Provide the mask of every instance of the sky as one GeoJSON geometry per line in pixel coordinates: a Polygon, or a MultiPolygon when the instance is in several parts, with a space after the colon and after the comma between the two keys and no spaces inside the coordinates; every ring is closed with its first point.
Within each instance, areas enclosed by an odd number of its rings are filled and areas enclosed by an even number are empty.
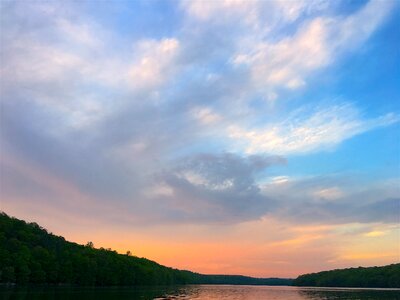
{"type": "Polygon", "coordinates": [[[18,218],[37,223],[58,235],[79,243],[92,241],[94,245],[149,258],[167,266],[210,274],[239,274],[262,277],[293,277],[305,273],[344,267],[384,265],[400,261],[400,4],[396,0],[376,1],[249,1],[227,0],[203,1],[5,1],[1,2],[0,210],[18,218]]]}

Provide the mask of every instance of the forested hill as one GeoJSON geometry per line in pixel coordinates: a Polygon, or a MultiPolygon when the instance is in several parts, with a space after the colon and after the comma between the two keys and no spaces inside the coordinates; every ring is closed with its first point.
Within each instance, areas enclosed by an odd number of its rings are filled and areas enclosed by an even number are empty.
{"type": "Polygon", "coordinates": [[[92,243],[81,245],[67,241],[62,237],[53,235],[35,223],[29,223],[10,217],[4,213],[0,213],[0,283],[35,284],[67,284],[108,286],[113,285],[156,285],[179,284],[252,284],[275,285],[287,285],[292,283],[290,279],[268,279],[229,275],[205,275],[166,267],[149,260],[129,255],[123,255],[109,249],[95,249],[92,243]]]}
{"type": "Polygon", "coordinates": [[[327,271],[302,275],[293,281],[293,285],[300,286],[334,287],[365,287],[388,288],[400,288],[400,263],[379,267],[373,267],[363,268],[363,267],[343,269],[327,271]]]}

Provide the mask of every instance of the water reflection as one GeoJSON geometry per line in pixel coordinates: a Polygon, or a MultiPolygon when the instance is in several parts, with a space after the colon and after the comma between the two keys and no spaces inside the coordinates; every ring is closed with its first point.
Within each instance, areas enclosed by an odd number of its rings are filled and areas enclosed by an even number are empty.
{"type": "Polygon", "coordinates": [[[127,299],[134,300],[139,299],[143,300],[152,299],[160,300],[173,299],[187,299],[210,300],[208,299],[227,300],[257,300],[261,299],[272,300],[379,300],[400,300],[400,290],[375,290],[345,289],[332,289],[310,288],[255,286],[206,285],[194,285],[190,286],[156,287],[128,288],[84,288],[70,287],[12,288],[0,287],[0,299],[33,300],[64,300],[68,299],[79,300],[83,299],[94,300],[127,299]]]}

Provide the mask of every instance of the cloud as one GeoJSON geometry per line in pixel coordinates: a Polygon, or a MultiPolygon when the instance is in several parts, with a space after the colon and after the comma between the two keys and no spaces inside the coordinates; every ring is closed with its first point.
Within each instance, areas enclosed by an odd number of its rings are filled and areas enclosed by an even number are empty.
{"type": "Polygon", "coordinates": [[[270,29],[271,24],[275,25],[280,22],[289,23],[296,21],[299,17],[326,10],[329,6],[328,1],[255,1],[233,0],[225,0],[221,1],[182,1],[181,6],[189,16],[203,22],[224,22],[241,23],[254,29],[260,30],[264,27],[270,29]]]}
{"type": "Polygon", "coordinates": [[[260,41],[260,42],[255,41],[251,49],[247,49],[239,52],[233,60],[234,64],[239,66],[242,65],[248,66],[254,83],[257,88],[267,85],[271,87],[285,87],[294,89],[304,85],[304,78],[307,73],[326,65],[331,60],[326,39],[328,38],[325,27],[326,19],[318,18],[303,26],[293,37],[287,37],[277,42],[273,43],[260,41]]]}
{"type": "Polygon", "coordinates": [[[284,159],[280,157],[251,156],[243,157],[230,153],[218,154],[200,154],[177,162],[178,166],[164,172],[158,179],[171,190],[173,195],[159,201],[167,201],[168,204],[165,209],[177,212],[173,215],[184,220],[214,222],[235,222],[260,217],[272,208],[275,204],[267,197],[261,195],[260,190],[256,182],[256,176],[271,165],[285,163],[284,159]]]}
{"type": "Polygon", "coordinates": [[[179,40],[172,38],[166,38],[159,41],[155,40],[140,40],[134,47],[138,49],[139,55],[138,53],[139,59],[130,67],[129,74],[130,80],[134,87],[139,87],[154,88],[160,85],[169,78],[174,75],[171,70],[175,69],[176,60],[175,59],[178,54],[179,48],[179,40]]]}
{"type": "Polygon", "coordinates": [[[323,200],[335,200],[340,198],[343,196],[343,192],[337,187],[329,187],[331,188],[320,189],[322,190],[317,190],[315,193],[315,195],[323,200]]]}
{"type": "Polygon", "coordinates": [[[279,207],[274,211],[274,215],[296,223],[315,224],[325,224],[368,223],[380,222],[389,224],[398,222],[400,205],[400,191],[397,186],[397,179],[390,180],[366,184],[361,179],[357,179],[353,177],[327,176],[326,177],[294,178],[283,181],[270,181],[261,187],[263,194],[272,199],[279,199],[279,207]]]}
{"type": "Polygon", "coordinates": [[[217,122],[221,120],[221,116],[214,112],[209,108],[205,107],[197,107],[193,109],[193,114],[195,118],[196,119],[203,124],[207,125],[208,124],[212,124],[217,122]]]}
{"type": "MultiPolygon", "coordinates": [[[[281,88],[296,89],[304,86],[306,79],[312,72],[327,66],[344,53],[353,49],[366,41],[373,32],[382,24],[394,5],[394,1],[370,1],[365,6],[355,13],[345,17],[341,16],[334,17],[330,16],[318,16],[305,21],[293,35],[286,35],[280,39],[260,38],[260,33],[256,31],[253,36],[245,36],[239,44],[237,53],[232,60],[234,65],[248,67],[254,84],[257,89],[272,89],[281,88]]],[[[280,5],[288,12],[289,20],[299,15],[299,11],[305,10],[303,2],[290,2],[282,1],[280,5]]],[[[247,11],[244,6],[242,11],[247,11]]]]}
{"type": "Polygon", "coordinates": [[[387,126],[399,122],[399,117],[391,113],[374,119],[363,119],[360,113],[355,107],[350,104],[342,104],[314,111],[310,114],[305,114],[305,112],[300,110],[291,115],[283,122],[270,124],[262,128],[244,129],[237,125],[231,125],[228,129],[229,136],[244,148],[247,153],[268,153],[288,155],[289,154],[303,154],[327,149],[331,149],[346,140],[354,136],[376,128],[387,126]]]}
{"type": "Polygon", "coordinates": [[[126,103],[126,98],[145,98],[153,103],[159,102],[158,89],[174,76],[179,68],[179,62],[175,59],[179,56],[180,42],[175,38],[163,37],[158,39],[144,38],[131,42],[110,31],[91,16],[79,13],[80,3],[69,2],[61,8],[57,3],[36,4],[30,3],[31,14],[28,15],[22,12],[26,7],[16,2],[4,6],[7,17],[2,20],[2,79],[2,102],[14,102],[16,98],[21,99],[59,116],[59,126],[64,131],[86,128],[107,117],[126,103]]]}
{"type": "Polygon", "coordinates": [[[343,50],[343,48],[349,48],[351,49],[359,45],[369,38],[374,31],[384,22],[388,19],[388,17],[393,11],[397,9],[397,5],[396,1],[389,1],[371,0],[358,11],[355,13],[345,18],[338,18],[338,29],[331,28],[333,40],[332,39],[333,44],[339,50],[343,50]]]}

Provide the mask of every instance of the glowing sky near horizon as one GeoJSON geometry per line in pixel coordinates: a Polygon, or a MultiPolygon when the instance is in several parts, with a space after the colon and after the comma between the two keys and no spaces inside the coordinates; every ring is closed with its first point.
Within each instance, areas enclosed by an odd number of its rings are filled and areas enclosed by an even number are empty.
{"type": "Polygon", "coordinates": [[[305,273],[342,267],[383,265],[400,261],[400,44],[400,6],[398,1],[243,1],[227,0],[205,1],[121,1],[1,1],[1,152],[0,209],[13,216],[38,223],[50,231],[79,243],[94,242],[95,246],[115,249],[122,253],[127,250],[169,266],[206,273],[290,277],[305,273]]]}

